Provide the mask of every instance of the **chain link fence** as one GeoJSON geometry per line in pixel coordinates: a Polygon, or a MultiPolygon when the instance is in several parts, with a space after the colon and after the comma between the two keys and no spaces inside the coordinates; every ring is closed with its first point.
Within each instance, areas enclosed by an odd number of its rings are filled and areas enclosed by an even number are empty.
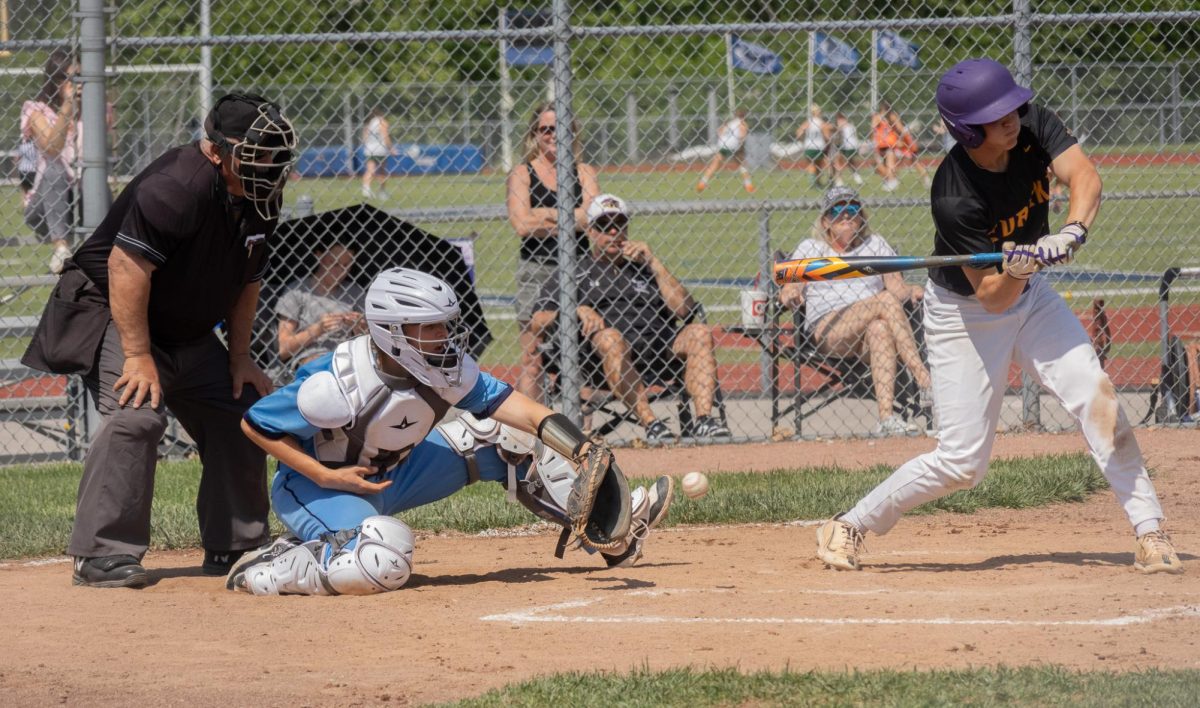
{"type": "MultiPolygon", "coordinates": [[[[1067,2],[957,3],[929,0],[876,4],[842,0],[814,9],[789,3],[607,3],[511,7],[481,2],[392,4],[377,0],[338,3],[130,0],[110,9],[95,0],[0,0],[0,91],[6,107],[0,126],[0,213],[1,443],[6,462],[77,458],[95,424],[76,381],[29,371],[18,362],[54,280],[56,246],[76,247],[103,215],[105,201],[165,149],[199,138],[206,109],[224,92],[253,90],[283,104],[303,139],[263,299],[255,349],[263,365],[282,383],[300,362],[358,331],[363,288],[383,266],[412,265],[442,274],[468,297],[474,348],[484,368],[566,410],[615,442],[741,440],[872,435],[894,413],[914,436],[927,429],[919,300],[924,272],[886,281],[832,286],[820,299],[836,313],[868,296],[886,304],[887,342],[872,344],[863,330],[831,343],[807,311],[784,306],[765,272],[777,256],[831,248],[819,221],[818,202],[830,184],[845,184],[860,191],[873,246],[909,255],[931,251],[927,183],[948,146],[932,98],[939,75],[962,58],[985,55],[1002,61],[1068,124],[1102,172],[1106,204],[1079,261],[1050,275],[1089,329],[1132,419],[1173,424],[1195,418],[1200,302],[1194,281],[1200,213],[1200,13],[1178,0],[1130,1],[1108,12],[1083,13],[1067,2]],[[586,230],[587,208],[603,192],[628,202],[628,240],[586,230]],[[83,60],[65,81],[82,98],[66,111],[46,63],[56,49],[83,60]],[[54,146],[44,133],[59,121],[73,125],[54,146]],[[559,196],[571,198],[580,184],[578,209],[550,209],[559,196]],[[50,213],[71,215],[66,225],[47,226],[50,213]],[[42,135],[28,127],[37,112],[42,135]]],[[[1006,429],[1073,427],[1068,413],[1014,370],[1001,421],[1006,429]]],[[[1055,191],[1052,225],[1062,220],[1067,194],[1055,191]]],[[[167,454],[188,449],[181,431],[163,444],[167,454]]]]}

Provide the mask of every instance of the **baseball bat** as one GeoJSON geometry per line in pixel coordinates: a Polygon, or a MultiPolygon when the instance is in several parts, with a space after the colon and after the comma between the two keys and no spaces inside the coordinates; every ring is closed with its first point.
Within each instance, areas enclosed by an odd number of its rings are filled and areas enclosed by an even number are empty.
{"type": "Polygon", "coordinates": [[[856,278],[925,268],[955,266],[980,266],[1001,264],[1003,253],[980,253],[978,254],[942,256],[867,256],[806,258],[776,262],[773,268],[774,281],[779,285],[802,282],[810,282],[856,278]]]}

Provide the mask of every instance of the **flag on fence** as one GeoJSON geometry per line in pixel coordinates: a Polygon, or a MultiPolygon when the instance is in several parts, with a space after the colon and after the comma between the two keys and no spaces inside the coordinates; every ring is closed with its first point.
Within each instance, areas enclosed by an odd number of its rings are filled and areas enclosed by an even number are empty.
{"type": "Polygon", "coordinates": [[[919,46],[905,39],[895,32],[888,30],[878,31],[876,42],[876,50],[879,58],[886,62],[903,66],[916,70],[921,68],[921,62],[918,56],[919,46]]]}
{"type": "MultiPolygon", "coordinates": [[[[552,44],[543,40],[521,40],[509,40],[505,53],[505,60],[509,66],[534,66],[549,65],[553,63],[554,53],[552,44]]],[[[505,8],[505,21],[508,29],[532,29],[546,27],[552,25],[552,15],[550,10],[524,9],[505,8]]]]}
{"type": "Polygon", "coordinates": [[[813,62],[818,65],[841,71],[848,74],[855,71],[861,55],[852,45],[817,31],[814,36],[813,62]]]}
{"type": "Polygon", "coordinates": [[[731,38],[730,48],[733,68],[745,70],[757,74],[772,75],[781,73],[783,68],[782,62],[779,56],[762,46],[742,40],[734,34],[731,38]]]}

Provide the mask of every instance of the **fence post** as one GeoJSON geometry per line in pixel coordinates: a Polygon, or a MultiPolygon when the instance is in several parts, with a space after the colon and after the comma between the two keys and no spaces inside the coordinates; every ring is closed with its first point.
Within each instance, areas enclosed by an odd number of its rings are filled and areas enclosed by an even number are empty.
{"type": "Polygon", "coordinates": [[[638,134],[638,115],[637,98],[634,92],[630,91],[626,96],[626,118],[627,156],[628,161],[632,164],[637,163],[639,159],[638,134]]]}
{"type": "Polygon", "coordinates": [[[80,31],[80,64],[79,81],[82,85],[82,176],[81,180],[83,209],[81,229],[89,231],[98,226],[109,208],[106,107],[106,52],[105,0],[79,0],[80,31]]]}
{"type": "MultiPolygon", "coordinates": [[[[200,47],[201,64],[199,73],[200,95],[199,114],[202,121],[207,116],[212,99],[212,46],[206,43],[200,47]]],[[[211,0],[200,0],[199,27],[200,38],[206,40],[211,37],[211,0]]]]}
{"type": "Polygon", "coordinates": [[[572,100],[573,86],[571,60],[570,10],[567,0],[553,0],[554,45],[553,78],[556,125],[557,226],[558,236],[559,332],[561,357],[560,368],[562,400],[562,413],[577,423],[582,424],[582,410],[580,397],[581,377],[579,366],[578,323],[576,312],[576,239],[574,214],[575,170],[572,100]]]}
{"type": "Polygon", "coordinates": [[[678,98],[678,91],[672,87],[668,89],[667,97],[668,107],[668,136],[669,148],[672,152],[677,150],[680,142],[678,98]]]}
{"type": "Polygon", "coordinates": [[[708,128],[708,145],[712,145],[716,143],[719,124],[717,90],[711,87],[708,94],[707,108],[708,128]]]}
{"type": "MultiPolygon", "coordinates": [[[[767,294],[769,303],[774,297],[776,288],[774,283],[772,267],[773,263],[771,247],[770,220],[771,212],[769,208],[765,206],[759,211],[758,226],[759,286],[767,294]]],[[[761,347],[760,352],[760,384],[761,390],[764,394],[772,390],[773,382],[771,378],[773,366],[773,357],[766,347],[761,347]]]]}
{"type": "Polygon", "coordinates": [[[1032,86],[1032,80],[1031,13],[1030,0],[1013,0],[1013,9],[1015,16],[1015,21],[1013,41],[1013,50],[1014,54],[1013,63],[1014,77],[1017,83],[1023,86],[1032,86]]]}

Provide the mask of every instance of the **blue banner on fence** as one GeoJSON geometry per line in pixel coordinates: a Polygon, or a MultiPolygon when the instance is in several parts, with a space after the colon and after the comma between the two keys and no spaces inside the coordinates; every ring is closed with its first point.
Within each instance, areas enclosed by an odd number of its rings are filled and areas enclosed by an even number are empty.
{"type": "Polygon", "coordinates": [[[748,71],[755,74],[772,75],[781,73],[783,68],[782,62],[779,56],[762,46],[742,40],[736,36],[731,36],[731,52],[733,68],[748,71]]]}
{"type": "Polygon", "coordinates": [[[879,58],[886,62],[907,67],[916,70],[921,68],[921,62],[918,55],[919,46],[905,39],[895,32],[888,30],[878,32],[876,43],[876,50],[879,58]]]}
{"type": "Polygon", "coordinates": [[[817,65],[841,71],[848,74],[855,71],[861,55],[852,45],[817,31],[814,35],[814,49],[813,62],[817,65]]]}

